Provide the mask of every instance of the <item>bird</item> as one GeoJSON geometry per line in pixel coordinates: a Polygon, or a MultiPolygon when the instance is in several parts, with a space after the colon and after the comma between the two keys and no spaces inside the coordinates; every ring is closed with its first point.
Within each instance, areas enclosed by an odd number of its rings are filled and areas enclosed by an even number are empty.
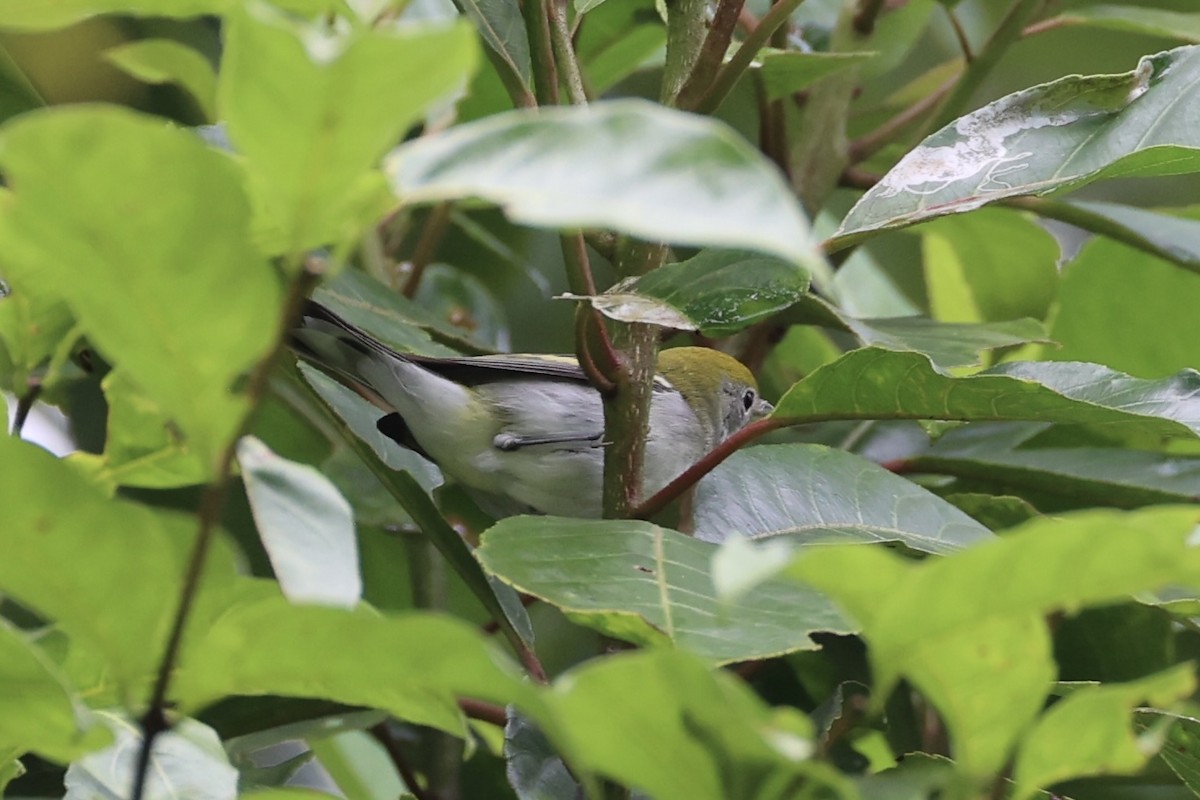
{"type": "MultiPolygon", "coordinates": [[[[444,474],[471,489],[508,499],[507,506],[549,515],[583,518],[602,517],[604,418],[602,397],[573,356],[510,354],[434,358],[396,351],[316,301],[308,300],[289,343],[297,355],[370,400],[385,412],[376,423],[381,432],[398,443],[412,447],[438,465],[444,474]]],[[[688,346],[661,350],[653,383],[643,471],[642,497],[652,496],[730,435],[774,410],[760,395],[755,378],[745,366],[728,354],[709,348],[688,346]]]]}

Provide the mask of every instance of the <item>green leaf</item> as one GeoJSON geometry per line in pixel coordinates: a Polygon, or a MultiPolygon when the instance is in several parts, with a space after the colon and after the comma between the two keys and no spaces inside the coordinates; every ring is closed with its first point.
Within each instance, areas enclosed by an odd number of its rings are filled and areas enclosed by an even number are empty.
{"type": "MultiPolygon", "coordinates": [[[[156,738],[147,774],[145,797],[185,797],[197,800],[231,800],[237,797],[238,773],[230,764],[217,736],[210,728],[192,719],[181,719],[156,738]]],[[[63,780],[66,790],[63,800],[92,800],[99,797],[125,797],[133,783],[138,753],[142,740],[141,732],[136,724],[114,713],[98,712],[116,738],[116,742],[103,750],[88,755],[70,765],[63,780]]]]}
{"type": "MultiPolygon", "coordinates": [[[[576,52],[587,82],[599,96],[639,69],[655,63],[661,65],[663,60],[662,52],[666,39],[666,28],[655,8],[653,0],[604,0],[587,12],[586,23],[579,27],[576,37],[576,52]]],[[[576,12],[585,13],[584,2],[575,2],[576,12]]]]}
{"type": "Polygon", "coordinates": [[[470,625],[447,616],[417,613],[384,617],[369,609],[350,611],[313,606],[295,606],[276,596],[238,605],[212,622],[188,649],[174,691],[193,708],[223,696],[275,694],[328,699],[347,704],[385,709],[399,718],[462,736],[468,732],[455,698],[465,696],[503,704],[517,702],[528,708],[539,709],[533,690],[524,683],[512,662],[470,625]]]}
{"type": "Polygon", "coordinates": [[[326,28],[299,28],[264,4],[251,2],[230,18],[218,90],[219,107],[237,151],[244,156],[258,214],[257,227],[272,251],[297,259],[309,248],[353,238],[370,221],[361,214],[375,199],[378,179],[373,167],[388,148],[434,104],[464,83],[475,67],[476,47],[468,25],[406,29],[360,28],[334,34],[326,28]]]}
{"type": "Polygon", "coordinates": [[[709,569],[717,546],[668,529],[640,521],[599,521],[544,517],[513,517],[501,521],[484,533],[476,555],[484,569],[520,591],[541,598],[564,610],[573,619],[615,637],[645,645],[671,643],[709,659],[725,662],[761,658],[816,646],[806,634],[815,631],[848,631],[844,622],[821,595],[811,591],[770,582],[739,598],[735,604],[718,600],[709,569]]]}
{"type": "Polygon", "coordinates": [[[1200,144],[1196,128],[1177,112],[1197,90],[1196,77],[1200,72],[1200,47],[1183,47],[1141,59],[1136,70],[1118,75],[1072,76],[1011,94],[961,118],[929,137],[897,163],[852,209],[833,238],[842,247],[872,232],[907,225],[932,217],[971,210],[1007,197],[1075,188],[1104,176],[1179,174],[1200,168],[1195,150],[1200,144]]]}
{"type": "MultiPolygon", "coordinates": [[[[30,280],[16,284],[9,283],[0,278],[0,387],[21,395],[27,390],[29,378],[55,353],[61,342],[70,332],[74,322],[69,309],[61,299],[45,289],[33,275],[30,280]]],[[[7,200],[8,196],[0,195],[0,199],[7,200]]]]}
{"type": "Polygon", "coordinates": [[[104,14],[122,14],[184,18],[223,13],[231,5],[230,0],[172,0],[168,3],[158,0],[60,0],[50,3],[39,0],[0,0],[0,27],[20,31],[42,31],[65,27],[88,18],[104,14]]]}
{"type": "Polygon", "coordinates": [[[132,382],[124,370],[116,368],[101,381],[109,413],[106,428],[104,453],[99,456],[83,452],[72,453],[68,458],[69,462],[80,467],[102,485],[153,488],[169,488],[201,484],[211,477],[211,468],[190,451],[179,429],[163,413],[161,407],[132,382]]]}
{"type": "Polygon", "coordinates": [[[796,424],[837,419],[924,419],[978,421],[1041,421],[1094,426],[1098,429],[1163,437],[1194,437],[1200,433],[1200,373],[1189,370],[1159,381],[1139,380],[1098,365],[1071,362],[1053,363],[1012,362],[970,377],[951,377],[935,369],[924,355],[866,348],[851,352],[796,383],[778,403],[773,417],[796,424]]]}
{"type": "Polygon", "coordinates": [[[983,352],[1030,342],[1048,341],[1045,329],[1036,319],[1019,319],[982,323],[962,323],[944,322],[920,316],[876,318],[855,318],[816,295],[807,295],[782,318],[795,324],[811,324],[851,333],[863,345],[899,351],[910,351],[925,354],[938,368],[978,365],[983,352]]]}
{"type": "Polygon", "coordinates": [[[0,623],[0,683],[7,689],[0,697],[0,748],[12,747],[20,752],[33,751],[46,758],[64,762],[110,741],[103,727],[97,724],[51,659],[25,634],[4,623],[0,623]]]}
{"type": "Polygon", "coordinates": [[[24,112],[45,106],[45,101],[29,79],[4,47],[0,45],[0,122],[24,112]]]}
{"type": "Polygon", "coordinates": [[[828,765],[809,760],[814,749],[812,723],[794,708],[770,708],[735,676],[711,670],[687,653],[660,651],[620,654],[592,661],[566,674],[557,682],[551,699],[569,737],[580,745],[572,750],[574,761],[646,792],[657,800],[694,800],[698,798],[786,797],[800,785],[814,797],[847,798],[854,796],[850,784],[828,765]],[[663,758],[663,749],[670,744],[671,758],[663,758]]]}
{"type": "Polygon", "coordinates": [[[246,436],[238,442],[238,458],[255,523],[283,593],[289,600],[352,608],[361,599],[362,589],[356,534],[350,506],[328,479],[311,467],[281,458],[255,437],[246,436]]]}
{"type": "MultiPolygon", "coordinates": [[[[106,681],[127,691],[156,669],[166,637],[186,559],[195,533],[195,522],[190,516],[167,514],[127,501],[110,499],[75,470],[35,445],[9,438],[0,438],[0,507],[5,510],[5,551],[0,563],[0,590],[57,625],[76,642],[95,651],[107,676],[106,681]]],[[[233,576],[232,554],[219,540],[209,553],[201,595],[228,582],[233,576]]],[[[191,622],[202,626],[206,612],[202,602],[191,622]]]]}
{"type": "MultiPolygon", "coordinates": [[[[1065,270],[1051,336],[1062,345],[1061,349],[1048,349],[1047,359],[1095,361],[1141,377],[1160,377],[1200,363],[1200,321],[1190,312],[1200,304],[1200,275],[1186,272],[1157,258],[1109,240],[1097,238],[1087,244],[1065,270]],[[1130,303],[1132,291],[1137,299],[1130,303]]],[[[1197,227],[1193,232],[1180,231],[1179,250],[1200,230],[1200,222],[1178,221],[1197,227]]]]}
{"type": "Polygon", "coordinates": [[[618,100],[577,107],[513,111],[410,142],[393,151],[386,166],[393,191],[406,204],[475,198],[500,205],[512,220],[529,225],[561,229],[608,228],[649,240],[700,246],[744,248],[771,253],[804,265],[823,263],[812,242],[804,216],[778,171],[741,137],[722,123],[636,100],[618,100]]]}
{"type": "Polygon", "coordinates": [[[1075,201],[1061,204],[1067,211],[1080,210],[1087,216],[1075,221],[1069,212],[1061,215],[1062,220],[1099,232],[1189,270],[1200,273],[1200,220],[1113,203],[1075,201]]]}
{"type": "Polygon", "coordinates": [[[1196,687],[1196,679],[1191,664],[1181,664],[1170,670],[1130,683],[1082,687],[1065,697],[1044,714],[1022,740],[1015,763],[1013,778],[1016,787],[1013,797],[1017,800],[1035,796],[1038,789],[1074,777],[1098,774],[1130,775],[1139,771],[1162,743],[1160,731],[1136,736],[1130,728],[1131,712],[1143,702],[1160,707],[1168,707],[1192,693],[1196,687]]]}
{"type": "Polygon", "coordinates": [[[207,121],[215,121],[216,76],[212,64],[201,53],[190,47],[170,39],[143,39],[112,48],[105,53],[106,58],[131,75],[145,82],[157,84],[172,83],[179,85],[191,94],[200,107],[207,121]]]}
{"type": "Polygon", "coordinates": [[[721,542],[733,537],[782,537],[803,544],[843,541],[898,541],[915,550],[933,553],[951,552],[990,538],[989,530],[926,490],[854,454],[818,445],[776,445],[752,447],[734,454],[711,473],[697,486],[693,512],[696,537],[708,541],[721,542]]]}
{"type": "Polygon", "coordinates": [[[559,755],[545,736],[529,719],[509,709],[505,730],[504,751],[506,762],[506,776],[519,800],[549,800],[579,795],[582,790],[559,755]]]}
{"type": "Polygon", "coordinates": [[[842,70],[871,60],[876,54],[868,52],[803,52],[764,48],[756,57],[750,69],[758,74],[769,99],[773,100],[790,97],[793,93],[801,91],[827,76],[842,70]]]}
{"type": "Polygon", "coordinates": [[[1174,583],[1195,584],[1200,554],[1189,542],[1200,516],[1196,508],[1176,507],[1125,513],[1092,512],[1035,520],[994,540],[943,559],[914,564],[877,549],[850,546],[805,549],[787,573],[832,595],[863,627],[880,698],[903,676],[926,694],[942,714],[953,737],[955,756],[966,773],[983,779],[1002,765],[1023,729],[1038,714],[1055,673],[1044,615],[1052,611],[1101,604],[1174,583]]]}
{"type": "Polygon", "coordinates": [[[532,96],[533,92],[531,59],[527,32],[519,3],[514,0],[456,0],[455,5],[463,15],[470,20],[489,49],[501,78],[510,89],[519,89],[532,96]]]}
{"type": "Polygon", "coordinates": [[[971,214],[944,217],[922,226],[918,231],[922,236],[925,278],[932,316],[948,322],[967,322],[1011,320],[1023,317],[1044,319],[1058,288],[1060,248],[1053,236],[1029,217],[1004,209],[983,208],[971,214]]]}
{"type": "Polygon", "coordinates": [[[1152,723],[1164,717],[1173,719],[1174,723],[1167,733],[1166,745],[1161,749],[1160,756],[1194,794],[1200,794],[1200,719],[1180,714],[1171,714],[1155,709],[1143,709],[1141,713],[1144,722],[1152,723]]]}
{"type": "Polygon", "coordinates": [[[1043,429],[1045,425],[977,424],[946,433],[927,451],[906,462],[906,470],[943,474],[1002,485],[1013,491],[1033,492],[1078,503],[1126,508],[1165,503],[1195,502],[1200,496],[1200,458],[1165,455],[1148,451],[1109,447],[1078,447],[1064,448],[1021,446],[1043,429]]]}
{"type": "Polygon", "coordinates": [[[791,262],[750,252],[717,250],[703,252],[685,261],[665,265],[643,276],[622,281],[602,294],[586,297],[594,307],[611,318],[626,322],[645,322],[679,330],[693,330],[714,338],[731,335],[790,306],[804,296],[809,284],[809,275],[791,262]]]}
{"type": "Polygon", "coordinates": [[[161,120],[114,108],[74,106],[29,113],[7,125],[0,134],[0,163],[12,189],[11,202],[0,219],[0,236],[8,269],[16,282],[38,280],[67,302],[90,338],[110,362],[116,363],[188,434],[190,447],[209,460],[232,436],[245,410],[244,398],[233,392],[234,382],[267,350],[280,297],[276,278],[250,242],[247,227],[249,211],[237,166],[226,156],[210,149],[191,133],[164,125],[161,120]]]}
{"type": "Polygon", "coordinates": [[[1077,8],[1060,15],[1067,21],[1089,26],[1165,37],[1200,43],[1200,14],[1134,5],[1110,5],[1104,4],[1077,8]]]}

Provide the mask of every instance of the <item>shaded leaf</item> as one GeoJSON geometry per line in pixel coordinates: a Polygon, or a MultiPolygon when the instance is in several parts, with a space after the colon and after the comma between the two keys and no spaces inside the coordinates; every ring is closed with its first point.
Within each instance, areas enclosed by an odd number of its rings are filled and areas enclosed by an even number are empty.
{"type": "Polygon", "coordinates": [[[1022,740],[1016,760],[1013,777],[1016,787],[1013,797],[1021,800],[1037,795],[1036,790],[1073,777],[1098,774],[1129,775],[1139,771],[1162,743],[1161,732],[1151,731],[1137,735],[1130,729],[1132,710],[1142,702],[1167,709],[1194,691],[1197,682],[1191,665],[1184,664],[1152,676],[1128,683],[1081,687],[1058,702],[1043,715],[1022,740]]]}
{"type": "Polygon", "coordinates": [[[541,732],[531,721],[509,708],[505,730],[504,751],[506,763],[506,778],[520,800],[551,800],[576,796],[582,791],[560,756],[541,732]]]}
{"type": "Polygon", "coordinates": [[[5,623],[0,625],[0,682],[7,688],[0,696],[0,748],[12,747],[19,752],[32,751],[46,758],[65,762],[87,751],[103,746],[111,739],[83,705],[50,657],[24,634],[5,623]]]}
{"type": "Polygon", "coordinates": [[[1098,365],[1072,362],[1050,363],[1012,362],[970,377],[955,378],[936,370],[926,356],[866,348],[852,351],[831,364],[822,367],[793,386],[776,406],[774,417],[793,424],[838,419],[925,419],[979,421],[1032,420],[1094,426],[1104,429],[1163,437],[1194,437],[1200,433],[1200,374],[1191,369],[1158,381],[1136,379],[1098,365]]]}
{"type": "Polygon", "coordinates": [[[786,536],[790,540],[804,544],[843,541],[897,541],[914,550],[935,553],[951,552],[990,538],[989,530],[926,490],[857,455],[819,445],[772,445],[749,448],[734,454],[701,481],[696,490],[694,512],[695,535],[702,540],[719,542],[735,536],[762,537],[786,536]]]}
{"type": "Polygon", "coordinates": [[[1179,112],[1196,90],[1196,76],[1200,71],[1200,48],[1188,46],[1142,58],[1134,71],[1116,75],[1072,76],[1011,94],[959,119],[934,134],[900,160],[849,212],[834,238],[845,245],[872,231],[908,225],[931,217],[970,210],[1001,198],[1073,188],[1107,175],[1179,174],[1200,168],[1194,148],[1200,146],[1196,130],[1179,112]]]}
{"type": "Polygon", "coordinates": [[[29,280],[18,283],[6,281],[0,276],[0,387],[19,394],[25,391],[29,380],[40,366],[50,359],[70,331],[74,322],[69,309],[62,299],[47,290],[35,276],[29,276],[29,280]]]}
{"type": "Polygon", "coordinates": [[[609,228],[649,240],[701,246],[738,247],[772,253],[804,265],[821,261],[809,235],[807,222],[778,171],[743,139],[721,123],[637,100],[618,100],[584,106],[509,112],[407,143],[393,151],[386,166],[393,190],[405,204],[476,198],[500,205],[515,222],[550,228],[609,228]]]}
{"type": "Polygon", "coordinates": [[[715,545],[648,523],[636,521],[600,521],[545,517],[512,517],[501,521],[484,533],[475,555],[486,570],[522,592],[540,597],[564,610],[572,619],[621,639],[647,645],[667,642],[710,659],[733,662],[817,647],[806,635],[813,631],[848,631],[844,622],[821,595],[806,589],[772,582],[760,586],[730,604],[718,600],[710,572],[715,545]]]}
{"type": "Polygon", "coordinates": [[[16,281],[37,279],[67,302],[95,345],[110,362],[117,363],[189,435],[189,444],[202,458],[212,458],[231,437],[245,410],[244,398],[233,391],[234,382],[266,351],[272,335],[280,290],[274,273],[251,244],[246,223],[250,212],[237,165],[223,154],[212,150],[187,131],[164,125],[161,120],[112,107],[74,106],[26,114],[3,129],[0,159],[13,195],[0,220],[6,267],[16,281]]]}
{"type": "Polygon", "coordinates": [[[821,79],[838,71],[869,61],[876,54],[863,52],[804,52],[764,48],[757,56],[750,69],[759,76],[769,99],[774,100],[787,97],[806,88],[821,79]]]}
{"type": "Polygon", "coordinates": [[[200,53],[192,48],[170,39],[143,39],[112,48],[105,53],[106,57],[126,72],[144,82],[158,84],[174,82],[190,93],[201,109],[207,121],[215,121],[216,77],[212,64],[200,53]]]}
{"type": "Polygon", "coordinates": [[[45,106],[45,102],[40,94],[4,47],[0,47],[0,122],[24,112],[45,106]]]}
{"type": "Polygon", "coordinates": [[[1160,36],[1194,42],[1200,42],[1200,14],[1134,5],[1100,4],[1073,9],[1061,15],[1067,20],[1090,26],[1160,36]]]}
{"type": "Polygon", "coordinates": [[[342,34],[330,34],[327,29],[300,29],[264,4],[248,4],[230,18],[219,81],[219,107],[236,150],[245,157],[249,181],[256,204],[258,233],[266,237],[270,250],[297,258],[307,249],[356,235],[362,223],[360,211],[370,203],[378,203],[377,176],[372,169],[387,148],[436,101],[463,85],[475,66],[476,45],[467,25],[403,29],[357,27],[342,34]]]}
{"type": "Polygon", "coordinates": [[[927,451],[906,462],[906,469],[917,472],[930,472],[991,482],[1010,488],[1069,498],[1074,502],[1128,508],[1161,503],[1197,502],[1200,498],[1200,458],[1165,455],[1148,451],[1110,447],[1021,447],[1022,443],[1046,428],[1040,424],[1023,426],[979,424],[946,433],[927,451]]]}
{"type": "Polygon", "coordinates": [[[497,71],[503,73],[501,78],[510,89],[517,88],[532,96],[532,70],[528,37],[519,3],[514,0],[455,0],[455,6],[470,20],[493,55],[493,64],[498,60],[497,71]]]}
{"type": "MultiPolygon", "coordinates": [[[[232,800],[237,797],[238,773],[230,764],[218,738],[212,729],[192,719],[181,719],[156,738],[147,774],[145,796],[149,798],[188,797],[197,800],[232,800]]],[[[132,784],[142,737],[138,725],[114,713],[100,712],[99,716],[117,738],[113,745],[103,750],[89,754],[69,766],[64,781],[66,792],[63,800],[91,800],[98,797],[125,797],[132,784]]]]}
{"type": "Polygon", "coordinates": [[[255,523],[283,594],[292,602],[308,602],[350,608],[361,599],[362,585],[353,516],[350,506],[328,479],[311,467],[279,457],[258,439],[247,435],[238,442],[237,455],[255,523]]]}
{"type": "Polygon", "coordinates": [[[586,298],[596,308],[611,318],[626,322],[645,322],[679,330],[693,330],[714,338],[728,336],[790,306],[804,296],[809,284],[809,275],[790,262],[749,252],[716,250],[703,252],[685,261],[665,265],[643,276],[622,281],[603,293],[586,298]]]}
{"type": "MultiPolygon", "coordinates": [[[[1121,204],[1092,201],[1074,201],[1062,204],[1068,209],[1078,209],[1086,213],[1087,217],[1077,222],[1090,230],[1097,228],[1107,236],[1115,238],[1194,272],[1200,272],[1200,220],[1121,204]],[[1094,220],[1101,220],[1108,224],[1104,227],[1098,226],[1094,220]]],[[[1063,221],[1073,222],[1070,215],[1063,215],[1063,221]]]]}
{"type": "Polygon", "coordinates": [[[1194,794],[1200,794],[1200,720],[1192,716],[1170,713],[1155,709],[1142,709],[1140,715],[1144,723],[1153,724],[1162,718],[1173,719],[1174,723],[1167,733],[1166,744],[1160,752],[1160,756],[1194,794]]]}
{"type": "Polygon", "coordinates": [[[61,28],[94,16],[115,13],[186,18],[212,14],[220,14],[230,6],[229,0],[174,0],[165,4],[160,0],[60,0],[49,4],[41,0],[0,0],[0,27],[20,31],[40,31],[61,28]]]}

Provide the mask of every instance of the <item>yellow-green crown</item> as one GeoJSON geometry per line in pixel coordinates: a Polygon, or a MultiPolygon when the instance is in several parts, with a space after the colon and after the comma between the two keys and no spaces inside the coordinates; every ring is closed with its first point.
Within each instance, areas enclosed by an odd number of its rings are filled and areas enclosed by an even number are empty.
{"type": "Polygon", "coordinates": [[[726,379],[758,390],[757,383],[753,375],[744,365],[728,354],[710,348],[696,347],[678,347],[659,352],[657,365],[659,373],[686,396],[713,396],[720,388],[726,379]]]}

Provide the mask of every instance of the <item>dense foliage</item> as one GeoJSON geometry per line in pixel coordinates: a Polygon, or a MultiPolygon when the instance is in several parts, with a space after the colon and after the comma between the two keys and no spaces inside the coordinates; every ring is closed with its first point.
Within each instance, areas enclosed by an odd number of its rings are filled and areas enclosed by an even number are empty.
{"type": "Polygon", "coordinates": [[[350,798],[756,798],[1178,798],[1200,793],[1196,657],[1200,652],[1200,348],[1200,215],[1192,204],[1200,160],[1200,10],[1059,0],[543,0],[0,0],[0,384],[8,394],[14,435],[0,442],[0,784],[9,796],[287,798],[337,791],[350,798]],[[615,390],[607,401],[605,520],[493,515],[429,463],[379,434],[373,405],[287,354],[288,333],[310,294],[398,349],[429,355],[525,350],[581,353],[615,390]],[[734,353],[755,371],[776,411],[715,452],[676,493],[638,498],[639,446],[655,346],[703,343],[734,353]],[[21,437],[50,405],[62,409],[76,451],[60,458],[21,437]]]}

